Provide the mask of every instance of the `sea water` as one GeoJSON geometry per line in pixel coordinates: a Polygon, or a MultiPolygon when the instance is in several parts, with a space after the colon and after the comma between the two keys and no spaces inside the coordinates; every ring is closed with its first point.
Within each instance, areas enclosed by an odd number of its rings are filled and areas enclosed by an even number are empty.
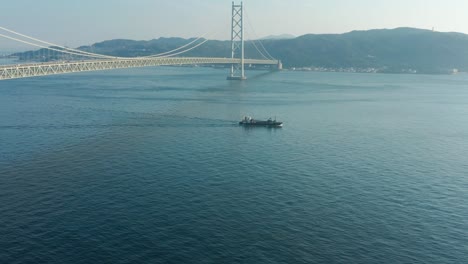
{"type": "Polygon", "coordinates": [[[153,67],[0,81],[0,263],[466,263],[468,254],[468,76],[391,75],[299,72],[249,72],[247,81],[225,81],[227,71],[208,68],[153,67]],[[260,119],[274,118],[285,123],[281,129],[239,127],[238,122],[245,114],[260,119]]]}

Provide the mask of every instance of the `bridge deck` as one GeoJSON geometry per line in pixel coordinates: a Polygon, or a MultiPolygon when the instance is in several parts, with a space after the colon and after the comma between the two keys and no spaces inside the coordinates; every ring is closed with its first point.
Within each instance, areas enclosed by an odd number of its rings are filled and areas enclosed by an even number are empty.
{"type": "MultiPolygon", "coordinates": [[[[94,71],[115,69],[124,68],[145,67],[152,66],[175,65],[190,65],[213,64],[235,64],[240,63],[240,59],[224,58],[192,57],[172,57],[168,58],[135,58],[125,59],[103,60],[66,61],[62,61],[45,63],[23,64],[13,65],[6,65],[0,66],[0,80],[2,80],[40,76],[88,71],[94,71]]],[[[278,64],[278,61],[274,60],[245,59],[244,64],[265,65],[274,65],[278,64]]]]}

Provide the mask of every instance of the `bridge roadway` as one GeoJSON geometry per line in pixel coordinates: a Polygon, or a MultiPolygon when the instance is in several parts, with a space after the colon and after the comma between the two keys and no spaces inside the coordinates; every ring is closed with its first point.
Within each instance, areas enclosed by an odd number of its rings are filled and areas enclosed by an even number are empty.
{"type": "MultiPolygon", "coordinates": [[[[44,63],[9,65],[0,66],[0,80],[23,78],[50,75],[89,71],[107,70],[114,69],[127,68],[172,65],[190,65],[213,64],[235,64],[240,63],[240,59],[226,58],[192,57],[172,57],[160,58],[157,57],[153,58],[140,58],[118,59],[96,60],[70,61],[60,61],[44,63]]],[[[275,65],[280,63],[276,60],[244,59],[244,64],[267,65],[275,65]]]]}

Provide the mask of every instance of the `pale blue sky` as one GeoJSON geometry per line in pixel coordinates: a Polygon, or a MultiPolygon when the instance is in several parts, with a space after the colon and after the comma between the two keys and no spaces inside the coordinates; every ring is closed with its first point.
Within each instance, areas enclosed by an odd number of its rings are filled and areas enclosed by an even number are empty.
{"type": "MultiPolygon", "coordinates": [[[[208,32],[219,32],[211,38],[228,39],[229,35],[231,0],[81,0],[77,1],[63,0],[4,0],[0,10],[0,26],[12,29],[31,36],[59,44],[74,47],[109,39],[122,38],[147,40],[152,38],[177,36],[190,37],[202,35],[208,32]]],[[[255,37],[254,32],[260,37],[286,33],[298,36],[309,33],[342,33],[357,29],[392,28],[405,26],[430,29],[434,27],[437,31],[452,31],[468,33],[468,0],[326,0],[322,1],[308,0],[243,0],[247,14],[254,30],[250,29],[249,22],[246,29],[247,38],[255,37]]],[[[0,49],[19,46],[0,37],[0,49]]]]}

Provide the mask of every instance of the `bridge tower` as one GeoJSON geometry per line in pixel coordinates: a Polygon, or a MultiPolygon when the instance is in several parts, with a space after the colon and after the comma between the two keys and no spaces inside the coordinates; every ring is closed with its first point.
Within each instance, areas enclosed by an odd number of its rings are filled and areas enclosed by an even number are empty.
{"type": "Polygon", "coordinates": [[[243,20],[243,3],[237,4],[235,4],[233,0],[232,5],[232,12],[231,35],[231,58],[240,58],[240,63],[231,65],[230,75],[226,78],[229,80],[245,80],[246,78],[244,70],[244,43],[243,20]]]}

